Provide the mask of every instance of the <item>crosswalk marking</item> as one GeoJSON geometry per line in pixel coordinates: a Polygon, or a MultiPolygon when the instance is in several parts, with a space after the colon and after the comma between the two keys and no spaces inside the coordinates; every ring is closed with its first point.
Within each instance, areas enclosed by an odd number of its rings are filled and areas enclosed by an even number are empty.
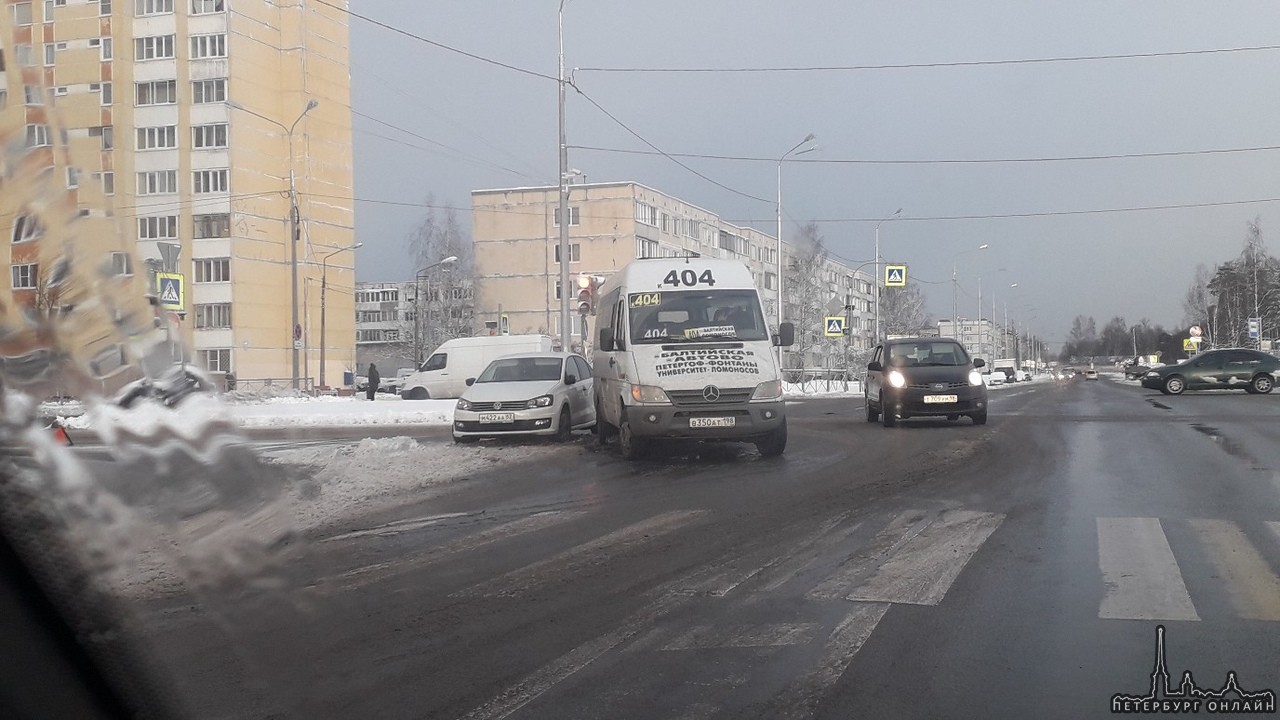
{"type": "Polygon", "coordinates": [[[781,647],[809,643],[820,625],[816,623],[771,623],[741,627],[718,627],[703,625],[696,626],[674,638],[660,649],[667,651],[674,651],[725,648],[754,648],[781,647]]]}
{"type": "MultiPolygon", "coordinates": [[[[847,519],[849,513],[845,512],[825,521],[815,530],[789,546],[787,550],[780,554],[773,550],[762,556],[768,559],[762,562],[758,558],[752,561],[740,562],[732,561],[713,567],[711,572],[699,577],[682,590],[686,593],[723,597],[741,584],[770,570],[778,572],[784,580],[796,571],[794,567],[797,556],[814,545],[828,533],[847,519]]],[[[779,581],[776,577],[771,585],[779,581]]]]}
{"type": "Polygon", "coordinates": [[[1099,618],[1150,620],[1177,620],[1196,621],[1200,619],[1188,593],[1180,571],[1159,520],[1155,518],[1116,518],[1098,517],[1097,525],[1099,565],[1105,586],[1105,592],[1098,614],[1099,618]]]}
{"type": "Polygon", "coordinates": [[[1196,532],[1199,540],[1209,552],[1209,560],[1217,571],[1241,617],[1257,620],[1280,621],[1280,580],[1241,529],[1231,522],[1220,520],[1190,520],[1190,525],[1196,532]]]}
{"type": "Polygon", "coordinates": [[[821,660],[804,675],[796,680],[782,693],[776,706],[783,709],[780,716],[793,720],[811,717],[828,689],[838,681],[872,633],[890,606],[883,603],[856,603],[849,614],[833,631],[829,637],[821,660]]]}
{"type": "Polygon", "coordinates": [[[703,515],[705,510],[666,512],[638,522],[564,551],[554,556],[530,564],[478,584],[454,594],[454,596],[513,596],[553,581],[557,577],[567,576],[596,559],[602,553],[631,547],[682,528],[703,515]]]}
{"type": "Polygon", "coordinates": [[[1000,514],[956,510],[945,512],[904,544],[859,588],[844,597],[849,600],[927,605],[937,605],[970,559],[1005,518],[1000,514]]]}
{"type": "Polygon", "coordinates": [[[1277,542],[1280,542],[1280,522],[1267,522],[1266,524],[1271,531],[1275,535],[1277,542]]]}
{"type": "Polygon", "coordinates": [[[842,596],[857,583],[859,577],[865,574],[869,565],[881,558],[888,556],[921,532],[932,520],[928,515],[916,510],[909,510],[896,516],[870,542],[863,551],[845,561],[835,573],[809,591],[808,596],[814,599],[833,599],[842,596]]]}

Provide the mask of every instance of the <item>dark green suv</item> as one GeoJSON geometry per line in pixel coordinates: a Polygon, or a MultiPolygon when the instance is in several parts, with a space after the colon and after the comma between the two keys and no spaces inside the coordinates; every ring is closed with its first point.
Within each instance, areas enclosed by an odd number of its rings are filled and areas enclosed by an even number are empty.
{"type": "Polygon", "coordinates": [[[1280,369],[1280,358],[1259,351],[1246,349],[1222,349],[1206,351],[1177,364],[1152,369],[1141,378],[1142,387],[1157,389],[1166,394],[1178,395],[1188,390],[1229,389],[1244,390],[1252,394],[1263,394],[1271,392],[1280,369]]]}

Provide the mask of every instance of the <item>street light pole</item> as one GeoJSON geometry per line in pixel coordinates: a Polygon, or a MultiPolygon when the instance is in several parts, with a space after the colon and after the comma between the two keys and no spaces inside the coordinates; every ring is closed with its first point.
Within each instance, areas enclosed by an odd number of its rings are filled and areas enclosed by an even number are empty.
{"type": "Polygon", "coordinates": [[[321,337],[319,383],[321,388],[327,387],[325,380],[325,369],[327,340],[326,307],[327,279],[327,260],[332,256],[338,253],[362,247],[363,242],[358,242],[353,245],[337,249],[327,254],[322,257],[321,312],[321,337]]]}
{"type": "Polygon", "coordinates": [[[558,14],[559,67],[558,82],[559,171],[558,175],[559,199],[560,312],[560,327],[561,349],[565,352],[570,352],[570,281],[569,218],[568,157],[566,133],[566,87],[564,49],[563,13],[565,0],[560,0],[558,14]]]}
{"type": "Polygon", "coordinates": [[[883,274],[881,270],[881,261],[879,237],[879,229],[881,224],[897,217],[902,213],[903,209],[899,208],[892,214],[876,223],[875,228],[875,265],[876,269],[875,296],[875,326],[874,345],[880,345],[880,307],[882,299],[882,290],[883,274]]]}
{"type": "MultiPolygon", "coordinates": [[[[984,250],[989,247],[989,243],[984,243],[976,248],[968,250],[961,251],[953,256],[953,303],[952,332],[959,336],[958,323],[958,258],[963,255],[978,250],[984,250]]],[[[980,294],[979,296],[979,307],[980,305],[980,294]]]]}
{"type": "Polygon", "coordinates": [[[413,347],[415,368],[419,368],[423,362],[420,330],[424,313],[420,282],[421,278],[431,270],[439,266],[450,265],[457,262],[458,256],[449,256],[438,262],[427,266],[417,271],[415,275],[415,294],[414,299],[415,307],[414,330],[414,343],[413,347]]]}
{"type": "MultiPolygon", "coordinates": [[[[776,207],[777,253],[776,263],[777,271],[777,323],[780,328],[784,317],[784,299],[783,290],[784,286],[782,200],[782,166],[784,161],[794,154],[798,155],[813,151],[817,148],[809,148],[797,153],[796,151],[804,145],[816,139],[814,133],[809,133],[806,137],[781,156],[777,162],[777,198],[776,207]]],[[[777,350],[779,368],[783,366],[782,357],[783,349],[778,345],[777,350]]]]}
{"type": "Polygon", "coordinates": [[[291,320],[290,335],[292,344],[291,367],[292,388],[299,389],[300,367],[300,352],[302,341],[302,335],[299,319],[298,267],[297,246],[300,235],[300,213],[296,187],[296,174],[294,166],[293,145],[293,134],[297,125],[308,113],[319,105],[318,100],[310,99],[301,114],[288,126],[234,102],[227,102],[228,106],[270,122],[285,131],[287,140],[289,172],[290,227],[291,320]]]}

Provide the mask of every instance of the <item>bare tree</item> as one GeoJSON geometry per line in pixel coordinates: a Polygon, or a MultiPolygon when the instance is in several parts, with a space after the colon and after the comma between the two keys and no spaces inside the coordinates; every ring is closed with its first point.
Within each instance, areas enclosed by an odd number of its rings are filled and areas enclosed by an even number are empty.
{"type": "Polygon", "coordinates": [[[925,309],[925,300],[918,286],[913,284],[905,287],[886,288],[881,298],[881,321],[884,335],[918,335],[929,323],[929,317],[925,309]]]}
{"type": "Polygon", "coordinates": [[[459,221],[456,209],[450,206],[437,206],[434,195],[429,193],[426,199],[427,214],[405,240],[419,271],[415,273],[414,318],[409,324],[407,336],[402,334],[406,342],[412,345],[414,357],[422,357],[445,340],[473,335],[475,322],[473,284],[474,245],[459,221]],[[457,260],[444,263],[449,257],[457,260]]]}
{"type": "Polygon", "coordinates": [[[1207,323],[1209,313],[1208,309],[1211,304],[1211,300],[1208,286],[1215,274],[1205,264],[1201,263],[1196,266],[1192,281],[1184,296],[1183,305],[1183,324],[1189,326],[1207,323]]]}
{"type": "Polygon", "coordinates": [[[825,338],[824,318],[827,312],[827,306],[834,294],[827,276],[828,253],[825,242],[816,224],[810,223],[802,227],[792,243],[792,251],[786,269],[785,287],[788,316],[796,327],[796,342],[790,352],[790,364],[795,368],[803,368],[808,363],[818,363],[817,355],[827,355],[831,344],[825,338]]]}

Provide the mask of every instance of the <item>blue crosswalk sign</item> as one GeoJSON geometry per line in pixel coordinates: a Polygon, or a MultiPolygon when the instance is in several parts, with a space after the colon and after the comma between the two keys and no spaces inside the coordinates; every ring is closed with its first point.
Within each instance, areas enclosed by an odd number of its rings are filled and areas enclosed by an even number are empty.
{"type": "Polygon", "coordinates": [[[885,286],[890,287],[904,287],[906,284],[906,277],[907,267],[904,265],[885,265],[885,286]]]}
{"type": "Polygon", "coordinates": [[[160,305],[163,309],[171,311],[180,311],[184,310],[183,293],[183,275],[175,273],[157,273],[157,280],[160,305]]]}
{"type": "Polygon", "coordinates": [[[844,332],[844,318],[837,316],[825,317],[825,336],[830,337],[836,337],[843,336],[844,332]]]}

